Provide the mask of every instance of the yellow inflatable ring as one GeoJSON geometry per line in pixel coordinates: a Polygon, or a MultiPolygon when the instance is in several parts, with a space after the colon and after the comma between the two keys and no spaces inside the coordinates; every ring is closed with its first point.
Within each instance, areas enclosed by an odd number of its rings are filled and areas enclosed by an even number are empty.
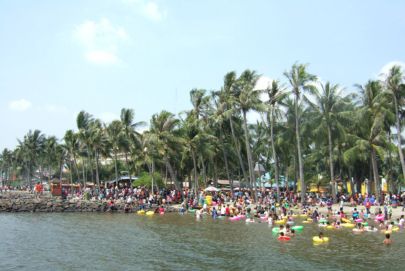
{"type": "Polygon", "coordinates": [[[353,228],[356,226],[354,224],[348,223],[344,223],[340,225],[343,227],[349,228],[353,228]]]}
{"type": "Polygon", "coordinates": [[[146,212],[147,217],[148,216],[150,216],[154,215],[154,212],[153,211],[150,211],[146,212]]]}
{"type": "Polygon", "coordinates": [[[314,236],[313,238],[313,242],[317,243],[321,243],[328,242],[329,240],[329,238],[328,237],[324,237],[321,239],[320,240],[319,236],[314,236]]]}
{"type": "Polygon", "coordinates": [[[141,210],[137,211],[137,214],[140,215],[144,215],[145,213],[145,211],[144,210],[141,210]]]}

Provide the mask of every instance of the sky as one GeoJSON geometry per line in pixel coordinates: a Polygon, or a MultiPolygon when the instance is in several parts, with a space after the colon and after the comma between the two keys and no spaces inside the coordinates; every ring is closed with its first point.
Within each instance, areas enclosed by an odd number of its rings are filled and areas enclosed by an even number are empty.
{"type": "Polygon", "coordinates": [[[121,108],[132,108],[135,112],[135,121],[148,121],[153,114],[165,110],[175,113],[190,109],[189,91],[194,88],[202,88],[208,91],[219,89],[223,82],[223,76],[230,71],[241,72],[246,69],[256,70],[262,77],[261,84],[266,85],[271,78],[286,82],[282,74],[296,62],[309,64],[308,71],[319,76],[320,80],[339,84],[348,90],[353,89],[353,84],[361,84],[375,78],[393,64],[405,65],[405,1],[344,0],[340,1],[268,1],[208,0],[204,1],[166,0],[39,0],[35,1],[25,0],[14,1],[0,0],[0,148],[14,148],[28,130],[38,129],[47,135],[55,135],[61,139],[67,129],[76,129],[76,116],[81,109],[106,122],[119,118],[121,108]]]}

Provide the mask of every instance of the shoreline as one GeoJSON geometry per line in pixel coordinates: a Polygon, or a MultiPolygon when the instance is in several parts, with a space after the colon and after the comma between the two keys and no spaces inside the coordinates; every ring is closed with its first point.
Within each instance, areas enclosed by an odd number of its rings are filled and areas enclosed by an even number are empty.
{"type": "MultiPolygon", "coordinates": [[[[133,203],[128,206],[124,200],[115,200],[113,210],[108,206],[108,202],[104,200],[65,199],[64,201],[61,197],[54,197],[47,193],[44,194],[39,197],[31,193],[25,192],[9,192],[5,193],[0,193],[0,213],[31,213],[35,212],[46,213],[61,213],[65,212],[72,213],[105,213],[109,212],[122,213],[136,213],[141,207],[137,204],[133,203]],[[129,207],[129,209],[125,210],[125,207],[129,207]]],[[[402,206],[392,207],[392,218],[398,218],[405,213],[402,206]]],[[[351,206],[344,204],[344,212],[351,212],[355,207],[360,213],[361,210],[366,211],[366,209],[364,205],[351,206]]],[[[165,212],[179,212],[181,205],[179,204],[165,205],[165,212]]],[[[319,213],[324,214],[328,213],[327,207],[316,205],[309,208],[313,209],[317,208],[319,213]]],[[[370,209],[371,214],[374,214],[380,207],[383,211],[383,206],[372,206],[370,209]]],[[[151,206],[145,205],[143,209],[146,210],[154,210],[159,206],[155,204],[151,206]]],[[[339,204],[333,204],[332,209],[333,214],[341,209],[339,204]]],[[[293,213],[301,213],[301,209],[298,207],[292,207],[293,213]]]]}
{"type": "MultiPolygon", "coordinates": [[[[96,212],[101,213],[111,212],[124,213],[134,213],[139,209],[139,205],[135,204],[130,204],[127,212],[124,207],[128,207],[126,202],[122,200],[115,200],[113,209],[109,207],[107,201],[76,199],[66,199],[64,200],[60,197],[53,197],[49,194],[44,194],[38,197],[33,194],[24,192],[9,192],[7,193],[0,194],[0,213],[30,213],[34,212],[47,213],[61,213],[65,212],[74,213],[86,213],[84,212],[92,213],[96,212]]],[[[177,212],[178,210],[177,205],[171,205],[166,207],[166,212],[177,212]]],[[[142,209],[148,210],[152,210],[158,207],[157,205],[152,205],[152,207],[146,206],[142,209]]]]}

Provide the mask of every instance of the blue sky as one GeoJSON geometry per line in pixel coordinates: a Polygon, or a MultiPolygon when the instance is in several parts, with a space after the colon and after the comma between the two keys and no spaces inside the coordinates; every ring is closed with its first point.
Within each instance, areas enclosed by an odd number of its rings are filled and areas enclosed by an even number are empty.
{"type": "Polygon", "coordinates": [[[61,138],[67,129],[76,128],[75,117],[80,110],[84,110],[106,121],[117,118],[122,107],[134,108],[137,121],[149,121],[151,115],[165,109],[176,113],[190,108],[189,91],[196,87],[211,90],[220,88],[224,74],[232,70],[240,72],[247,68],[253,69],[263,76],[262,83],[271,78],[284,80],[282,73],[295,62],[309,63],[309,71],[319,76],[322,80],[340,84],[350,90],[355,83],[363,83],[377,75],[393,63],[405,64],[405,1],[246,1],[114,0],[22,1],[0,1],[0,128],[0,148],[13,148],[29,129],[39,129],[48,135],[55,135],[61,138]]]}

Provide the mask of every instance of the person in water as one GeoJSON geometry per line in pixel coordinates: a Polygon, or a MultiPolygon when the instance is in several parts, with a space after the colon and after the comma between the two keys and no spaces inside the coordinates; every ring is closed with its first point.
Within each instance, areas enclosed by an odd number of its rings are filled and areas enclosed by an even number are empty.
{"type": "Polygon", "coordinates": [[[213,207],[212,212],[212,218],[215,219],[219,216],[218,215],[217,211],[215,207],[213,207]]]}
{"type": "Polygon", "coordinates": [[[384,238],[383,244],[388,245],[392,244],[392,240],[390,238],[391,235],[388,233],[385,234],[385,240],[384,238]]]}
{"type": "Polygon", "coordinates": [[[323,240],[324,236],[323,237],[323,232],[319,232],[319,235],[318,236],[320,240],[323,240]]]}

